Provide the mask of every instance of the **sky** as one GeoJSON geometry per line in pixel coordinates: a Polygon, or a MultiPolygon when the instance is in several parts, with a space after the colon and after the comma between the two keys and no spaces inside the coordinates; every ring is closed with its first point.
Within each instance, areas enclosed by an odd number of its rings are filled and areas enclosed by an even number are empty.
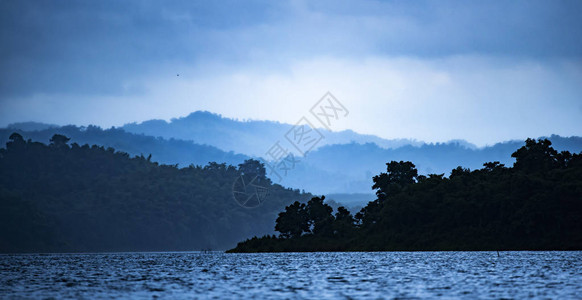
{"type": "Polygon", "coordinates": [[[463,139],[480,146],[507,140],[551,135],[582,136],[582,17],[582,1],[206,1],[38,1],[0,0],[0,127],[16,122],[33,121],[55,124],[96,125],[108,127],[154,119],[170,120],[201,109],[242,120],[272,120],[295,124],[329,90],[349,111],[349,115],[333,124],[332,130],[348,129],[385,138],[408,138],[431,142],[463,139]]]}

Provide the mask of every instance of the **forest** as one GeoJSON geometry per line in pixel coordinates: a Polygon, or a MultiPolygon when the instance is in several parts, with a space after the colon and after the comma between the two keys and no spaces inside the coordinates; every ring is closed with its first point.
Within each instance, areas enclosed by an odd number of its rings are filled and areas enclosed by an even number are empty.
{"type": "Polygon", "coordinates": [[[26,140],[19,133],[12,133],[5,148],[0,149],[0,252],[82,252],[105,251],[153,251],[227,249],[234,246],[242,238],[273,232],[273,225],[279,211],[294,201],[307,201],[312,195],[273,184],[266,176],[264,166],[258,161],[249,159],[236,166],[214,163],[203,166],[196,165],[180,168],[175,165],[164,165],[151,161],[151,155],[130,157],[127,153],[95,145],[69,143],[69,137],[55,133],[48,144],[26,140]],[[232,194],[237,178],[257,178],[269,193],[261,205],[252,209],[239,205],[232,194]]]}
{"type": "Polygon", "coordinates": [[[372,187],[376,192],[377,199],[368,203],[362,210],[354,215],[342,207],[334,211],[324,200],[324,196],[314,197],[306,203],[296,201],[280,212],[276,221],[275,229],[279,234],[252,238],[242,242],[228,252],[291,252],[314,251],[403,251],[458,250],[582,250],[582,153],[557,152],[548,139],[527,139],[522,147],[513,152],[514,164],[509,167],[496,161],[483,163],[483,168],[471,170],[459,166],[451,171],[448,177],[443,174],[420,175],[411,161],[392,161],[386,164],[386,171],[372,178],[372,187]]]}

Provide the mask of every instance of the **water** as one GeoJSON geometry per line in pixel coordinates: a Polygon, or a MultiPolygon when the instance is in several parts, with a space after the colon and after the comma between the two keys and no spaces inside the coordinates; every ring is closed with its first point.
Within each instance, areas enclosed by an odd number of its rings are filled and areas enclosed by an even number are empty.
{"type": "Polygon", "coordinates": [[[240,254],[182,252],[178,253],[140,253],[0,255],[0,298],[7,298],[168,298],[308,298],[431,298],[436,297],[473,299],[478,298],[582,298],[582,252],[502,252],[499,258],[495,252],[413,252],[240,254]]]}

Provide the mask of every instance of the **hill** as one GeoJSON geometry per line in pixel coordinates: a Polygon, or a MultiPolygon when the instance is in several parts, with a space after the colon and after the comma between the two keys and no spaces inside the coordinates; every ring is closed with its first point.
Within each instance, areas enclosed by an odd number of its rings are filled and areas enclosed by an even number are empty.
{"type": "Polygon", "coordinates": [[[225,249],[233,246],[241,237],[271,233],[277,212],[293,201],[306,201],[311,195],[274,184],[265,176],[265,169],[258,161],[247,160],[236,167],[225,164],[211,163],[205,166],[193,166],[179,168],[174,165],[161,165],[143,156],[131,157],[126,153],[94,145],[69,144],[69,139],[62,135],[53,135],[50,145],[24,140],[21,135],[13,133],[4,149],[0,149],[0,252],[155,251],[225,249]],[[261,189],[249,185],[241,186],[242,182],[257,184],[261,189]]]}
{"type": "MultiPolygon", "coordinates": [[[[122,129],[132,133],[143,134],[158,137],[191,140],[201,144],[213,145],[225,151],[231,151],[257,157],[264,156],[266,151],[278,140],[285,141],[284,136],[294,125],[270,121],[242,121],[226,118],[219,115],[204,111],[196,111],[185,117],[172,119],[168,122],[161,120],[151,120],[140,123],[132,123],[124,125],[122,129]]],[[[421,145],[422,143],[414,140],[402,139],[387,140],[371,135],[358,134],[350,130],[335,132],[323,129],[318,129],[325,138],[315,145],[315,149],[325,145],[353,143],[374,143],[385,148],[395,148],[406,145],[421,145]]]]}

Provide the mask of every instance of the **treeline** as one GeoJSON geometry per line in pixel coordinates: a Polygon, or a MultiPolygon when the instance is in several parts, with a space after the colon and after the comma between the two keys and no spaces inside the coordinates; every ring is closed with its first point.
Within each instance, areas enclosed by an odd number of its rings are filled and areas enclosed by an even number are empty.
{"type": "Polygon", "coordinates": [[[516,161],[511,168],[497,162],[484,163],[484,168],[472,171],[461,167],[452,170],[448,178],[441,174],[419,175],[413,163],[404,161],[387,163],[387,171],[373,177],[373,188],[376,192],[377,198],[353,216],[345,209],[339,208],[336,213],[318,197],[313,198],[306,204],[295,202],[278,215],[275,228],[280,234],[253,238],[240,243],[230,252],[325,251],[435,250],[582,250],[582,154],[572,154],[566,151],[559,152],[552,148],[549,139],[528,139],[525,144],[511,155],[516,161]]]}
{"type": "Polygon", "coordinates": [[[142,155],[131,158],[129,154],[98,146],[69,144],[69,138],[57,134],[52,137],[49,145],[24,139],[19,133],[13,133],[4,149],[0,149],[0,252],[141,251],[226,249],[236,244],[241,238],[273,232],[273,226],[278,212],[293,201],[307,201],[311,195],[272,184],[266,176],[264,166],[256,160],[248,160],[237,166],[214,163],[202,166],[179,168],[175,165],[161,165],[142,155]],[[257,178],[268,191],[268,196],[258,208],[250,209],[241,206],[233,198],[233,188],[241,176],[248,181],[257,178]]]}

